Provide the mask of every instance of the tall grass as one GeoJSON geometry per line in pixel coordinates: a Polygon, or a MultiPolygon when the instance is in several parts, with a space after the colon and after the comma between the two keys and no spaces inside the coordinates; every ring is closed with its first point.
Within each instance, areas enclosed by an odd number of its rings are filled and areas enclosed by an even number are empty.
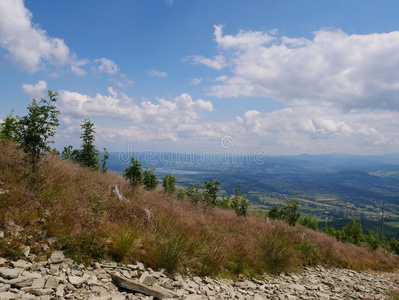
{"type": "MultiPolygon", "coordinates": [[[[324,264],[359,269],[388,269],[398,267],[398,258],[379,251],[373,251],[353,245],[340,243],[336,239],[300,226],[292,227],[281,221],[268,220],[260,216],[237,217],[235,212],[179,200],[175,197],[166,195],[160,190],[151,191],[132,189],[127,181],[116,174],[93,171],[68,161],[63,161],[56,156],[48,155],[42,160],[39,172],[33,176],[24,161],[24,156],[12,143],[0,141],[0,179],[9,193],[0,195],[0,230],[5,230],[10,219],[24,228],[20,243],[38,243],[49,237],[56,237],[55,247],[65,250],[68,255],[83,262],[108,258],[125,262],[139,260],[154,268],[165,268],[169,273],[180,272],[189,272],[201,275],[223,275],[232,277],[242,274],[278,273],[295,270],[304,265],[324,264]],[[126,204],[109,192],[109,185],[119,184],[123,193],[130,201],[126,204]],[[146,217],[140,208],[149,208],[155,229],[149,226],[146,217]]],[[[40,247],[31,247],[38,255],[42,255],[40,247]]]]}

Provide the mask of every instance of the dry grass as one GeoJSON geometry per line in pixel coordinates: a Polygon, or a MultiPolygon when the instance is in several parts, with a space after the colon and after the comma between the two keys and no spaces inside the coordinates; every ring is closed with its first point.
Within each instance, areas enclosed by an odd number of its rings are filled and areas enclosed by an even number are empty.
{"type": "MultiPolygon", "coordinates": [[[[197,205],[165,195],[162,191],[149,192],[144,190],[134,191],[125,180],[116,174],[95,172],[68,161],[63,161],[55,156],[47,156],[43,161],[39,173],[32,177],[23,160],[23,154],[10,143],[0,141],[0,179],[6,183],[3,188],[11,191],[0,196],[0,230],[5,228],[10,219],[25,229],[20,243],[41,243],[45,237],[56,237],[57,241],[54,246],[65,250],[71,257],[83,261],[108,257],[122,261],[141,260],[155,268],[164,268],[171,273],[178,271],[191,272],[203,275],[217,275],[234,276],[241,273],[255,275],[266,271],[272,273],[295,270],[303,265],[319,263],[357,269],[390,269],[398,266],[398,258],[389,256],[382,252],[373,252],[361,247],[337,242],[335,238],[301,227],[291,227],[280,221],[273,221],[254,215],[246,218],[238,217],[231,211],[197,205]],[[119,184],[129,203],[121,203],[107,188],[113,184],[119,184]],[[148,226],[143,215],[138,207],[150,209],[155,230],[148,226]]],[[[35,246],[35,251],[40,252],[40,247],[35,246]]]]}

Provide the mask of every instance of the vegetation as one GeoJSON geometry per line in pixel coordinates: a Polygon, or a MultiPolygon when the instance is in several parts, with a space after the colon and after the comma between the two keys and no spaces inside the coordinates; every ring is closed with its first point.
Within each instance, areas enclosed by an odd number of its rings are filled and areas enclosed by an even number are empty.
{"type": "Polygon", "coordinates": [[[278,219],[286,221],[289,225],[294,226],[296,226],[295,225],[299,219],[301,214],[300,211],[298,199],[294,198],[291,200],[287,200],[286,204],[280,209],[276,206],[273,207],[269,212],[268,216],[272,219],[278,219]]]}
{"type": "Polygon", "coordinates": [[[153,190],[157,187],[159,182],[155,173],[155,167],[154,167],[150,169],[147,165],[146,168],[143,174],[143,184],[145,189],[149,190],[153,190]]]}
{"type": "Polygon", "coordinates": [[[84,119],[81,125],[82,132],[81,136],[82,142],[81,148],[76,159],[79,162],[85,166],[90,168],[94,170],[99,170],[99,152],[94,143],[95,139],[95,128],[93,123],[88,119],[84,119]]]}
{"type": "Polygon", "coordinates": [[[143,178],[141,163],[134,157],[133,158],[132,156],[131,161],[132,166],[127,167],[124,171],[124,174],[125,178],[129,180],[133,188],[138,188],[141,184],[142,186],[143,178]]]}
{"type": "Polygon", "coordinates": [[[28,154],[32,172],[36,172],[38,163],[41,155],[50,151],[51,149],[49,145],[54,142],[50,140],[56,133],[56,128],[59,124],[58,119],[59,112],[55,105],[57,94],[49,90],[48,92],[49,100],[41,99],[39,102],[33,99],[31,104],[27,107],[28,111],[28,115],[21,117],[17,117],[17,120],[15,124],[15,133],[11,134],[14,127],[13,120],[9,118],[5,124],[9,126],[3,129],[6,137],[10,138],[14,136],[20,147],[24,152],[28,154]]]}
{"type": "Polygon", "coordinates": [[[163,183],[162,185],[164,189],[165,193],[169,194],[170,195],[174,195],[176,192],[176,178],[172,174],[168,174],[163,177],[163,183]]]}
{"type": "MultiPolygon", "coordinates": [[[[26,175],[30,167],[24,161],[25,153],[16,150],[17,145],[10,141],[0,142],[0,180],[4,182],[8,193],[0,195],[0,230],[4,231],[7,239],[12,235],[6,226],[12,221],[22,227],[21,236],[13,238],[15,245],[30,244],[35,255],[43,255],[43,249],[38,246],[42,241],[42,232],[47,231],[47,237],[54,237],[56,241],[52,247],[64,250],[68,256],[83,262],[109,258],[127,262],[139,260],[154,268],[165,268],[171,273],[177,271],[208,275],[261,274],[266,271],[273,273],[298,269],[303,265],[323,263],[338,266],[359,269],[365,268],[386,269],[399,267],[397,256],[390,256],[380,249],[373,251],[369,248],[339,241],[334,237],[300,226],[290,226],[282,220],[268,220],[262,216],[250,214],[245,218],[238,217],[234,211],[212,206],[205,210],[206,202],[183,201],[160,190],[149,191],[132,185],[130,181],[112,173],[99,172],[67,160],[62,161],[56,154],[49,153],[38,170],[34,181],[26,175]],[[108,186],[118,184],[130,202],[121,202],[115,195],[108,193],[108,186]],[[150,209],[155,230],[150,226],[138,207],[150,209]]],[[[3,250],[8,255],[19,255],[15,251],[3,250]]]]}

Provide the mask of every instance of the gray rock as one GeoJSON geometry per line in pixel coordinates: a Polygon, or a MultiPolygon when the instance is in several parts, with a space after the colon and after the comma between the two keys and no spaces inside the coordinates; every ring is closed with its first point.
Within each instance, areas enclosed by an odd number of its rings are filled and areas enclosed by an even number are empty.
{"type": "Polygon", "coordinates": [[[0,276],[7,279],[12,279],[16,278],[20,276],[24,270],[25,269],[19,268],[12,269],[1,267],[0,270],[0,276]]]}
{"type": "Polygon", "coordinates": [[[57,251],[53,252],[49,259],[49,263],[52,264],[58,264],[63,262],[65,258],[65,257],[62,251],[57,251]]]}
{"type": "Polygon", "coordinates": [[[157,282],[157,279],[156,279],[148,274],[148,272],[144,272],[141,276],[139,280],[139,282],[145,285],[150,286],[151,286],[157,282]]]}
{"type": "Polygon", "coordinates": [[[120,276],[113,274],[112,273],[111,277],[114,284],[118,287],[131,291],[141,293],[145,295],[154,297],[159,299],[170,298],[177,296],[174,292],[158,286],[149,287],[135,280],[127,279],[124,278],[120,276]]]}
{"type": "Polygon", "coordinates": [[[87,279],[83,277],[75,276],[70,276],[69,275],[68,280],[74,287],[80,287],[87,282],[87,279]]]}
{"type": "Polygon", "coordinates": [[[32,264],[23,260],[17,260],[19,261],[15,261],[11,262],[11,265],[15,268],[21,268],[25,270],[29,270],[31,268],[32,264]]]}
{"type": "Polygon", "coordinates": [[[59,279],[53,276],[49,276],[46,282],[45,287],[46,288],[56,289],[57,288],[59,283],[59,279]]]}
{"type": "Polygon", "coordinates": [[[45,279],[43,278],[35,278],[33,282],[31,287],[34,289],[40,289],[44,287],[45,283],[45,279]]]}
{"type": "Polygon", "coordinates": [[[17,299],[17,294],[9,292],[3,292],[1,293],[0,294],[0,299],[2,300],[17,299]]]}
{"type": "Polygon", "coordinates": [[[12,287],[19,288],[28,287],[32,286],[32,284],[34,280],[34,278],[30,277],[19,277],[8,281],[8,285],[9,283],[12,287]]]}

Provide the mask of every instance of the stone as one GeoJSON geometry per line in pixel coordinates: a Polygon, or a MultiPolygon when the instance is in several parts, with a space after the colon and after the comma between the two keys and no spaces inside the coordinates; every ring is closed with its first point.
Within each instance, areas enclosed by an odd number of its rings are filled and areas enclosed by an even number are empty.
{"type": "Polygon", "coordinates": [[[50,288],[55,289],[57,288],[59,283],[59,279],[53,276],[49,276],[46,282],[45,287],[46,288],[50,288]]]}
{"type": "Polygon", "coordinates": [[[0,276],[7,279],[12,279],[16,278],[20,276],[24,270],[25,269],[19,268],[12,269],[1,267],[0,270],[0,276]]]}
{"type": "Polygon", "coordinates": [[[23,260],[20,260],[16,261],[12,261],[11,264],[14,268],[21,268],[25,270],[29,270],[32,266],[32,264],[23,260]]]}
{"type": "Polygon", "coordinates": [[[48,260],[50,264],[59,264],[63,262],[65,258],[65,257],[62,251],[54,251],[48,260]]]}
{"type": "Polygon", "coordinates": [[[141,276],[139,280],[139,282],[143,284],[148,286],[152,286],[153,284],[157,282],[157,280],[153,277],[148,274],[148,272],[144,272],[141,276]]]}
{"type": "Polygon", "coordinates": [[[14,293],[8,292],[4,292],[0,293],[0,299],[2,300],[17,299],[18,295],[14,293]]]}
{"type": "Polygon", "coordinates": [[[125,289],[131,291],[141,293],[145,295],[154,297],[159,299],[170,298],[177,296],[174,292],[158,286],[149,287],[135,280],[127,279],[124,278],[120,276],[114,274],[110,274],[113,282],[117,287],[125,289]]]}
{"type": "Polygon", "coordinates": [[[34,289],[40,289],[44,287],[45,283],[45,279],[43,278],[35,278],[33,282],[31,287],[34,289]]]}
{"type": "Polygon", "coordinates": [[[8,281],[8,285],[9,283],[12,287],[19,288],[28,287],[32,286],[34,279],[35,278],[29,277],[19,277],[8,281]]]}
{"type": "Polygon", "coordinates": [[[79,287],[86,283],[87,281],[87,279],[83,277],[75,276],[74,277],[73,275],[68,277],[68,281],[75,287],[79,287]]]}
{"type": "Polygon", "coordinates": [[[41,296],[50,295],[54,292],[53,291],[52,289],[34,289],[30,291],[32,292],[31,293],[37,296],[41,296]]]}

